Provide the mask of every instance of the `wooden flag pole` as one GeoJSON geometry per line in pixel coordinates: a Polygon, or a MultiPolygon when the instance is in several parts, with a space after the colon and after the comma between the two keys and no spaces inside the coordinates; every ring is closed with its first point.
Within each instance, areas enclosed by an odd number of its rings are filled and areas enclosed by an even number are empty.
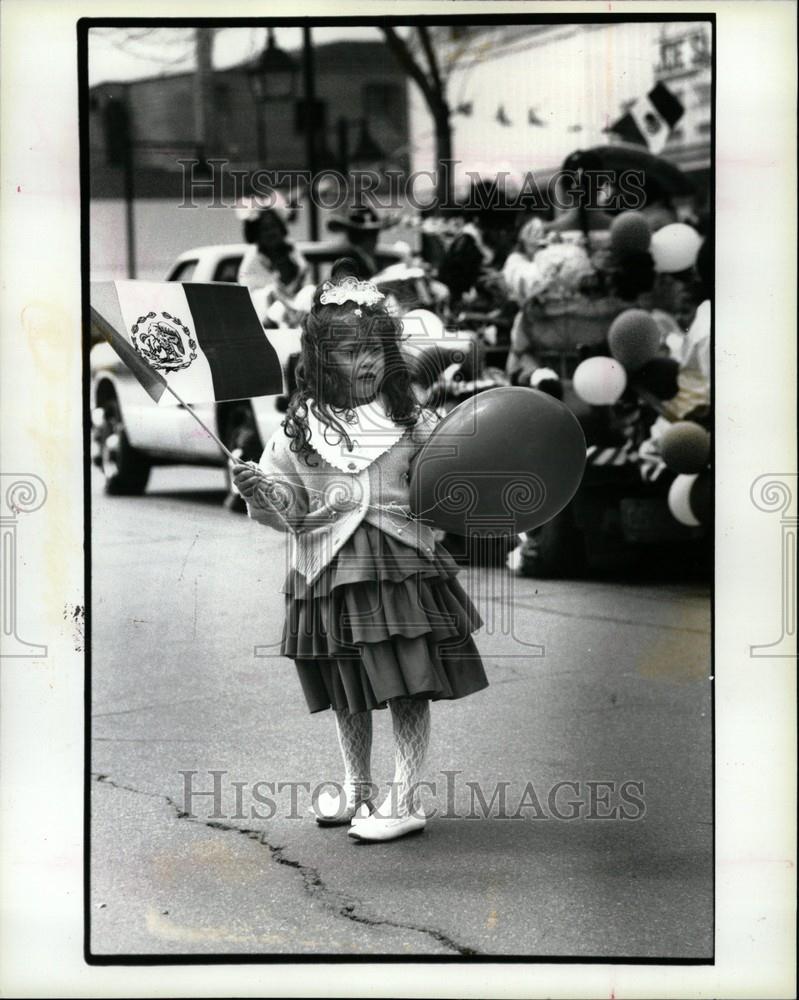
{"type": "Polygon", "coordinates": [[[217,444],[225,455],[232,461],[237,464],[246,464],[241,459],[234,456],[217,435],[214,431],[211,430],[189,405],[184,402],[178,394],[167,381],[165,388],[187,411],[217,444]]]}
{"type": "MultiPolygon", "coordinates": [[[[217,444],[225,455],[235,464],[240,465],[249,465],[263,477],[263,473],[252,463],[243,462],[244,460],[233,455],[221,440],[205,423],[194,411],[188,404],[184,403],[178,393],[166,382],[166,388],[177,401],[186,409],[217,444]]],[[[260,496],[266,498],[267,506],[271,506],[269,503],[263,488],[259,486],[256,489],[256,493],[260,496]]],[[[245,501],[248,499],[244,496],[245,501]]]]}
{"type": "MultiPolygon", "coordinates": [[[[221,440],[205,423],[194,411],[189,405],[184,402],[179,395],[167,382],[165,387],[178,402],[186,409],[217,444],[225,455],[235,464],[242,465],[250,465],[258,472],[263,475],[257,467],[252,463],[243,462],[244,460],[233,455],[221,440]]],[[[268,507],[270,505],[262,487],[258,487],[255,493],[266,498],[268,507]]],[[[245,501],[248,497],[244,497],[245,501]]]]}

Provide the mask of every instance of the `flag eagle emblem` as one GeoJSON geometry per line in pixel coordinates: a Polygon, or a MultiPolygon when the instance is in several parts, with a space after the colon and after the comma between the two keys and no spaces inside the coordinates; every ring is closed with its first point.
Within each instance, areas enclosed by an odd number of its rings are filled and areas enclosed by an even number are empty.
{"type": "Polygon", "coordinates": [[[159,315],[151,311],[137,320],[131,328],[131,339],[134,347],[154,369],[173,372],[189,367],[197,356],[196,349],[197,345],[184,323],[176,317],[165,311],[159,315]]]}

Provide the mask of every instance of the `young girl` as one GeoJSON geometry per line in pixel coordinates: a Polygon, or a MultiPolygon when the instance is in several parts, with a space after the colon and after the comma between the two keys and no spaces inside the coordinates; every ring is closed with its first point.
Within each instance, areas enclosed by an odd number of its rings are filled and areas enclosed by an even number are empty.
{"type": "Polygon", "coordinates": [[[471,634],[483,621],[456,578],[457,566],[447,550],[437,546],[432,526],[411,516],[409,501],[410,464],[433,429],[436,417],[418,404],[400,346],[403,324],[388,313],[383,296],[372,283],[356,279],[354,265],[344,258],[316,291],[313,307],[304,324],[297,385],[283,425],[267,443],[259,467],[236,463],[231,470],[253,520],[291,534],[292,562],[285,581],[286,617],[280,653],[293,659],[310,713],[333,708],[344,765],[344,805],[337,796],[321,794],[315,811],[320,825],[351,822],[349,834],[360,840],[390,840],[425,827],[415,789],[429,742],[431,700],[461,698],[489,684],[471,634]],[[370,768],[373,709],[390,708],[395,742],[395,775],[391,793],[376,807],[370,768]]]}

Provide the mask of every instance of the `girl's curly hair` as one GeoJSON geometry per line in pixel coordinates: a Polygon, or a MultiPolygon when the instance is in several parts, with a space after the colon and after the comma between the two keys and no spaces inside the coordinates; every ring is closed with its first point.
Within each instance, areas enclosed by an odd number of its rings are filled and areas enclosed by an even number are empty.
{"type": "MultiPolygon", "coordinates": [[[[357,305],[351,301],[340,304],[320,304],[324,283],[317,288],[311,311],[303,320],[300,359],[296,368],[297,387],[290,400],[282,426],[290,440],[290,450],[303,456],[309,466],[311,453],[308,409],[351,449],[352,443],[344,423],[355,414],[348,402],[349,381],[329,366],[327,355],[344,328],[351,329],[345,318],[350,320],[355,308],[359,309],[358,335],[378,341],[382,349],[384,364],[382,380],[379,389],[386,404],[386,412],[396,425],[411,427],[416,423],[422,408],[411,387],[411,372],[406,359],[400,349],[403,332],[402,321],[390,315],[382,303],[357,305]]],[[[334,282],[357,275],[357,265],[350,258],[341,258],[334,264],[329,280],[334,282]]]]}

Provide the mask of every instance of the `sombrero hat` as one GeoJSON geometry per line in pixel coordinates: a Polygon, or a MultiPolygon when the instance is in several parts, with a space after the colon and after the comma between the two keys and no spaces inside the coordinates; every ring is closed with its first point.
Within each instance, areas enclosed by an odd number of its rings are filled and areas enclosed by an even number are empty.
{"type": "Polygon", "coordinates": [[[327,227],[332,232],[351,230],[363,231],[378,230],[385,228],[386,224],[371,207],[351,209],[346,215],[334,215],[328,220],[327,227]]]}

